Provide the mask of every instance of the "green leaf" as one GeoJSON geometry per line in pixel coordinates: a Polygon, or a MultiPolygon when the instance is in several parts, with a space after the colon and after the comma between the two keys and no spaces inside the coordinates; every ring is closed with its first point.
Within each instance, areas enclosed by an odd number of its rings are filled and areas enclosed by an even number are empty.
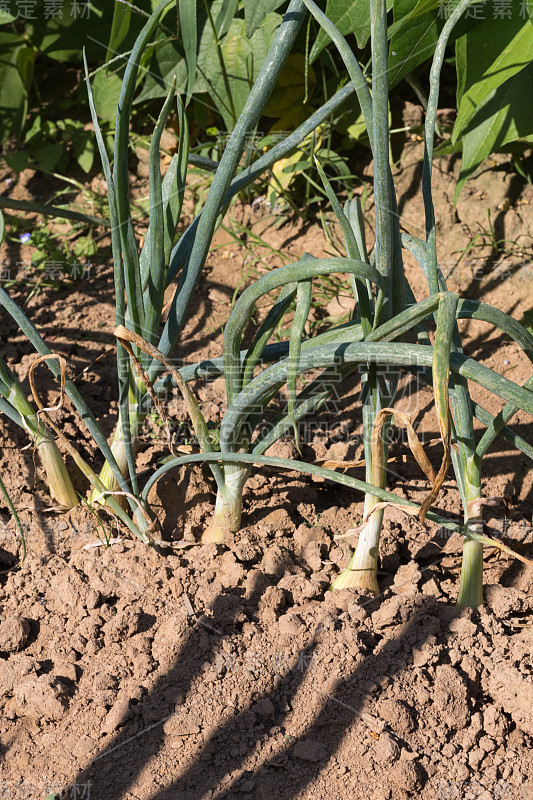
{"type": "MultiPolygon", "coordinates": [[[[289,55],[279,77],[275,92],[271,96],[263,113],[266,116],[280,119],[289,111],[302,109],[305,115],[305,108],[303,104],[305,93],[305,71],[306,63],[304,53],[294,53],[289,55]]],[[[307,78],[310,87],[316,83],[315,73],[312,67],[309,67],[307,78]]]]}
{"type": "Polygon", "coordinates": [[[187,91],[187,68],[181,43],[175,42],[165,42],[154,49],[149,73],[146,78],[139,96],[134,100],[135,104],[149,101],[156,98],[166,97],[174,75],[176,75],[177,83],[177,89],[181,94],[187,91]]]}
{"type": "Polygon", "coordinates": [[[95,75],[93,83],[93,91],[96,108],[99,116],[108,121],[114,121],[116,116],[118,101],[122,86],[122,80],[120,76],[115,74],[106,75],[104,71],[100,71],[95,75]]]}
{"type": "Polygon", "coordinates": [[[466,63],[462,57],[459,66],[463,68],[466,64],[466,73],[460,78],[462,93],[452,137],[455,142],[475,114],[478,108],[492,92],[525,67],[533,60],[533,25],[529,19],[524,20],[517,14],[509,19],[487,20],[470,31],[466,37],[466,63]]]}
{"type": "MultiPolygon", "coordinates": [[[[439,14],[443,19],[446,15],[445,13],[447,1],[449,6],[449,14],[454,10],[457,5],[457,0],[418,0],[410,12],[408,17],[411,19],[428,12],[439,9],[439,14]]],[[[484,2],[488,2],[488,0],[477,0],[476,5],[479,5],[484,2]]],[[[486,13],[484,9],[482,13],[486,13]]]]}
{"type": "MultiPolygon", "coordinates": [[[[325,12],[326,16],[332,21],[342,35],[354,33],[356,37],[358,46],[361,48],[365,46],[370,36],[370,4],[368,0],[328,0],[325,12]]],[[[321,28],[311,50],[310,61],[314,61],[323,48],[328,44],[330,40],[326,33],[321,28]]]]}
{"type": "Polygon", "coordinates": [[[34,50],[30,47],[22,46],[17,53],[17,67],[27,94],[29,94],[32,80],[36,55],[34,50]]]}
{"type": "MultiPolygon", "coordinates": [[[[216,18],[215,25],[219,39],[223,37],[227,32],[236,14],[240,0],[223,0],[222,8],[216,18]]],[[[281,3],[284,0],[280,0],[281,3]]]]}
{"type": "Polygon", "coordinates": [[[460,176],[456,187],[455,202],[465,182],[475,171],[486,157],[508,143],[519,139],[533,141],[533,108],[530,103],[524,102],[524,98],[533,96],[533,63],[512,77],[504,84],[493,90],[476,111],[462,137],[463,145],[463,157],[460,176]]]}
{"type": "MultiPolygon", "coordinates": [[[[325,15],[330,19],[342,35],[355,34],[359,48],[363,48],[367,43],[370,37],[370,0],[327,0],[325,15]]],[[[329,36],[321,29],[318,34],[310,54],[310,62],[314,61],[321,51],[330,41],[329,36]]],[[[394,0],[387,0],[387,9],[391,8],[394,0]]]]}
{"type": "Polygon", "coordinates": [[[64,155],[65,150],[62,144],[55,142],[57,143],[46,143],[42,145],[36,150],[35,157],[35,161],[44,169],[48,171],[53,171],[60,162],[64,155]]]}
{"type": "MultiPolygon", "coordinates": [[[[18,67],[19,54],[30,49],[20,43],[20,36],[3,31],[0,35],[0,136],[4,141],[14,134],[17,138],[21,137],[27,110],[27,91],[24,79],[18,67]]],[[[25,56],[21,54],[21,63],[25,63],[25,56]]]]}
{"type": "Polygon", "coordinates": [[[63,0],[61,12],[53,19],[45,18],[45,14],[39,13],[33,27],[32,43],[40,52],[46,56],[62,63],[72,61],[79,64],[81,51],[84,46],[89,60],[101,62],[103,54],[103,49],[108,41],[115,7],[118,3],[92,3],[90,7],[90,16],[84,11],[85,3],[77,3],[75,14],[73,0],[63,0]]]}
{"type": "Polygon", "coordinates": [[[83,236],[78,239],[74,244],[72,249],[75,255],[79,257],[83,256],[86,257],[91,257],[97,254],[98,249],[96,244],[91,236],[83,236]]]}
{"type": "Polygon", "coordinates": [[[107,51],[105,58],[106,62],[114,58],[120,46],[127,35],[129,30],[132,10],[129,6],[119,2],[114,2],[113,18],[107,51]]]}
{"type": "Polygon", "coordinates": [[[0,25],[3,25],[13,21],[16,20],[16,16],[15,16],[8,11],[6,10],[1,10],[0,13],[0,25]]]}
{"type": "Polygon", "coordinates": [[[26,168],[28,161],[28,155],[27,151],[23,151],[19,150],[14,152],[8,153],[5,154],[5,159],[7,163],[10,168],[17,172],[21,172],[26,168]]]}
{"type": "MultiPolygon", "coordinates": [[[[442,26],[439,22],[437,15],[433,12],[419,15],[407,25],[400,24],[391,38],[389,61],[389,86],[394,86],[407,74],[432,57],[442,26]]],[[[406,4],[406,0],[395,1],[394,6],[394,16],[402,21],[405,17],[404,11],[406,4]]]]}
{"type": "Polygon", "coordinates": [[[285,0],[244,0],[244,8],[246,23],[246,34],[250,39],[256,31],[263,23],[269,13],[275,11],[285,0]]]}
{"type": "Polygon", "coordinates": [[[93,165],[95,152],[95,145],[93,135],[89,136],[81,136],[74,138],[73,147],[74,154],[79,165],[85,173],[89,173],[93,165]]]}
{"type": "Polygon", "coordinates": [[[197,41],[198,37],[197,20],[196,0],[179,0],[179,16],[182,42],[184,47],[188,78],[187,79],[187,91],[186,104],[188,103],[193,92],[196,78],[197,41]]]}
{"type": "MultiPolygon", "coordinates": [[[[245,21],[241,19],[234,19],[228,32],[220,44],[228,79],[229,89],[237,118],[242,112],[251,88],[257,77],[269,50],[282,18],[279,14],[272,13],[267,16],[262,26],[248,40],[245,30],[245,21]]],[[[202,37],[198,60],[199,67],[205,82],[205,90],[209,93],[224,121],[228,131],[233,129],[233,119],[230,102],[216,51],[212,44],[208,44],[207,37],[202,37]]]]}
{"type": "MultiPolygon", "coordinates": [[[[527,330],[533,335],[533,309],[525,312],[523,316],[522,323],[527,330]]],[[[1,242],[1,236],[0,239],[1,242]]]]}

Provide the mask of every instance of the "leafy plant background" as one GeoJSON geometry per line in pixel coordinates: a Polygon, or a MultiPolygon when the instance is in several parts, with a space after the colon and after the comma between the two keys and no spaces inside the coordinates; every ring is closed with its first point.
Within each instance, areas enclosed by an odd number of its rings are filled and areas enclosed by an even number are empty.
{"type": "MultiPolygon", "coordinates": [[[[157,5],[156,0],[139,0],[134,7],[119,2],[90,5],[90,33],[87,18],[72,15],[72,0],[63,0],[63,9],[54,20],[46,17],[43,0],[39,1],[31,20],[4,13],[0,15],[0,126],[6,162],[16,172],[30,166],[50,172],[65,172],[74,160],[84,175],[97,167],[94,160],[94,135],[88,119],[85,87],[82,78],[82,52],[84,47],[91,67],[95,103],[106,135],[112,130],[124,64],[145,18],[157,5]]],[[[135,104],[140,126],[149,119],[155,102],[165,95],[173,75],[187,102],[193,149],[214,158],[239,115],[282,18],[287,0],[180,0],[163,17],[154,43],[143,58],[135,104]]],[[[439,153],[462,152],[462,165],[456,198],[469,177],[493,152],[510,151],[517,169],[528,177],[525,158],[533,142],[533,109],[529,101],[533,86],[533,2],[514,3],[507,10],[488,0],[480,0],[455,29],[449,50],[446,93],[456,98],[457,115],[452,132],[442,132],[439,153]]],[[[310,21],[280,77],[279,86],[266,110],[260,130],[249,133],[253,143],[246,155],[251,161],[283,133],[292,130],[348,80],[326,34],[310,21]]],[[[448,14],[445,0],[389,0],[389,80],[401,98],[424,103],[423,86],[427,85],[428,65],[448,14]]],[[[351,181],[354,145],[365,145],[364,125],[347,123],[347,112],[353,122],[353,101],[330,119],[329,126],[276,168],[272,186],[282,195],[298,176],[309,202],[309,177],[314,171],[313,154],[329,167],[329,173],[351,181]]],[[[322,0],[321,7],[344,35],[357,45],[362,66],[368,62],[370,29],[369,0],[322,0]]]]}

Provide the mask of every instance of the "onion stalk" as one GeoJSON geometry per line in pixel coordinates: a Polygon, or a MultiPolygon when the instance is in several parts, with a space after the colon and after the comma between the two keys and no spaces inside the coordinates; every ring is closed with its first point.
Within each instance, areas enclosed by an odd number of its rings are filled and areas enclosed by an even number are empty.
{"type": "Polygon", "coordinates": [[[39,418],[33,407],[26,397],[19,382],[4,360],[0,356],[0,394],[15,413],[11,416],[29,435],[37,451],[43,467],[51,496],[59,510],[67,510],[77,506],[79,498],[73,486],[62,455],[50,430],[39,418]]]}

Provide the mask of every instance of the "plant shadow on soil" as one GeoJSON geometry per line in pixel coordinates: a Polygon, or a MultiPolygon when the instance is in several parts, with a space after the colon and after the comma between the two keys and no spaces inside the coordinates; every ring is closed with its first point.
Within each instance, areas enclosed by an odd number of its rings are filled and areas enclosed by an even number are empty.
{"type": "MultiPolygon", "coordinates": [[[[407,623],[400,637],[388,641],[378,655],[368,654],[362,664],[335,685],[335,695],[319,691],[325,697],[322,707],[302,738],[291,737],[285,748],[266,760],[254,771],[246,771],[245,779],[261,789],[259,795],[255,789],[253,797],[292,800],[317,777],[327,761],[335,752],[346,732],[361,713],[366,698],[358,683],[364,686],[370,672],[376,682],[386,676],[392,678],[406,667],[414,645],[421,647],[433,631],[427,624],[429,611],[422,605],[407,623]],[[280,781],[280,764],[299,742],[323,740],[322,730],[326,726],[328,730],[327,745],[317,754],[301,762],[305,769],[294,769],[280,781]]],[[[168,687],[175,687],[175,695],[169,706],[186,707],[188,690],[196,676],[183,677],[181,657],[187,657],[190,647],[194,650],[194,630],[178,655],[171,670],[159,680],[149,696],[143,701],[146,717],[154,721],[142,732],[126,724],[119,735],[78,775],[73,786],[90,784],[96,798],[113,798],[126,797],[129,789],[152,758],[162,746],[166,736],[162,726],[172,715],[165,715],[161,720],[161,703],[163,692],[168,704],[168,687]],[[110,757],[116,753],[107,767],[104,760],[110,757]],[[138,744],[145,737],[145,742],[139,749],[138,744]]],[[[265,732],[259,731],[251,742],[248,730],[241,739],[249,745],[243,754],[225,760],[223,764],[213,762],[213,753],[226,748],[227,741],[235,734],[239,735],[243,721],[257,703],[265,699],[280,707],[280,691],[262,693],[251,705],[212,733],[197,754],[194,762],[183,771],[180,777],[151,796],[150,800],[197,800],[207,792],[216,790],[223,778],[239,770],[238,777],[210,796],[224,798],[232,796],[232,791],[240,791],[235,784],[243,779],[242,764],[265,732]]],[[[292,669],[290,686],[283,694],[283,706],[294,700],[306,677],[306,671],[292,669]]],[[[315,637],[300,655],[311,659],[317,642],[315,637]]],[[[222,599],[219,595],[212,607],[214,626],[221,627],[216,615],[222,599]]],[[[211,633],[212,639],[211,653],[205,653],[206,661],[222,638],[211,633]]],[[[272,722],[282,728],[285,715],[279,711],[272,722]]],[[[256,610],[260,595],[260,591],[250,599],[250,606],[256,610]]],[[[426,601],[432,611],[435,605],[434,598],[426,601]]],[[[222,605],[225,617],[223,625],[227,625],[227,611],[222,605]]]]}

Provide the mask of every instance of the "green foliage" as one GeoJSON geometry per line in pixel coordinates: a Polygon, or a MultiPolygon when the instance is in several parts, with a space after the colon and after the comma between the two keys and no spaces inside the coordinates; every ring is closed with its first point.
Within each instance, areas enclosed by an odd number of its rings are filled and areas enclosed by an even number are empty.
{"type": "Polygon", "coordinates": [[[74,98],[76,87],[75,68],[80,66],[81,49],[85,46],[91,58],[101,58],[101,52],[97,43],[103,37],[107,38],[112,15],[111,4],[103,8],[90,7],[91,37],[87,38],[87,19],[72,14],[72,3],[63,0],[63,10],[53,19],[47,19],[41,9],[34,20],[14,19],[0,29],[0,137],[4,143],[15,137],[18,149],[8,149],[5,156],[9,166],[17,172],[29,166],[36,166],[47,171],[64,170],[73,158],[85,172],[90,172],[94,159],[93,132],[85,130],[78,113],[80,107],[74,98]],[[45,103],[41,94],[53,84],[62,87],[65,83],[65,69],[70,70],[68,81],[72,83],[73,98],[62,96],[45,103]]]}
{"type": "Polygon", "coordinates": [[[244,8],[246,23],[246,34],[250,39],[255,32],[263,23],[268,14],[274,11],[285,2],[283,0],[244,0],[244,8]]]}
{"type": "MultiPolygon", "coordinates": [[[[326,16],[335,26],[341,34],[346,35],[352,33],[356,36],[358,47],[363,48],[367,43],[370,36],[370,6],[368,0],[328,0],[325,11],[326,16]]],[[[329,37],[322,28],[317,35],[310,57],[312,61],[328,43],[329,37]]]]}
{"type": "Polygon", "coordinates": [[[184,4],[182,0],[179,7],[182,32],[180,39],[166,42],[154,49],[150,69],[136,102],[140,103],[155,98],[166,96],[170,80],[176,75],[178,91],[193,95],[208,95],[211,103],[223,120],[227,131],[231,131],[243,107],[250,89],[255,80],[281,21],[280,14],[268,13],[262,18],[260,25],[255,25],[251,38],[247,38],[246,23],[241,11],[237,13],[237,4],[233,3],[234,15],[228,16],[228,0],[215,0],[209,7],[213,27],[203,5],[199,2],[194,26],[190,4],[184,4]],[[190,47],[197,38],[198,45],[197,52],[190,47]]]}
{"type": "MultiPolygon", "coordinates": [[[[64,171],[73,160],[87,174],[94,166],[94,138],[82,120],[87,120],[84,87],[78,82],[60,102],[39,102],[46,79],[59,82],[64,68],[73,76],[81,65],[81,49],[85,46],[89,63],[100,64],[92,78],[94,99],[105,140],[114,125],[116,107],[121,88],[125,59],[144,22],[143,15],[155,9],[155,0],[140,0],[134,6],[118,2],[90,8],[91,37],[87,37],[87,19],[72,17],[70,0],[63,0],[63,12],[56,19],[12,20],[0,30],[0,133],[4,142],[16,137],[17,147],[8,146],[5,156],[9,166],[18,172],[31,165],[50,171],[64,171]],[[105,60],[97,41],[107,41],[105,60]]],[[[193,137],[193,146],[210,147],[208,130],[216,129],[226,136],[233,128],[287,6],[285,0],[199,0],[177,0],[176,14],[167,9],[159,24],[157,36],[142,55],[134,103],[145,113],[145,103],[165,96],[174,75],[200,133],[193,137]]],[[[457,23],[449,41],[456,44],[458,114],[448,152],[463,150],[463,165],[456,195],[486,157],[501,148],[519,154],[533,142],[533,114],[528,103],[516,101],[531,91],[530,61],[533,53],[533,27],[525,4],[513,4],[511,16],[495,17],[488,1],[482,15],[473,14],[457,23]]],[[[344,80],[342,67],[335,55],[327,32],[311,23],[310,52],[303,33],[281,76],[278,88],[266,110],[270,132],[293,129],[344,80]]],[[[448,10],[441,0],[386,0],[394,21],[389,27],[389,86],[394,86],[419,72],[424,75],[453,2],[448,10]]],[[[369,0],[326,0],[325,13],[343,35],[355,35],[360,63],[368,63],[370,24],[369,0]]],[[[327,127],[346,137],[329,146],[332,171],[349,175],[347,163],[352,142],[367,142],[362,116],[348,125],[338,117],[327,127]]],[[[282,191],[293,181],[285,177],[305,169],[304,189],[306,206],[310,199],[308,177],[313,171],[312,163],[299,159],[280,168],[282,191]]],[[[270,186],[275,202],[281,187],[270,186]]]]}
{"type": "Polygon", "coordinates": [[[496,26],[491,19],[473,29],[457,43],[458,99],[458,115],[452,135],[453,143],[462,138],[463,156],[460,178],[456,188],[456,199],[466,181],[489,155],[514,142],[533,142],[533,114],[530,104],[524,102],[524,98],[529,96],[533,88],[533,25],[530,19],[514,19],[508,20],[499,20],[496,26]]]}

